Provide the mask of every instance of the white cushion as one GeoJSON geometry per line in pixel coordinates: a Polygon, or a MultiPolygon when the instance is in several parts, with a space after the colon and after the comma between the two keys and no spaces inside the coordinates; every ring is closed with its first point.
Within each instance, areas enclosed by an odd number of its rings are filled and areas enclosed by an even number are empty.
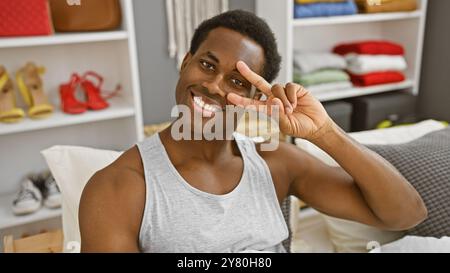
{"type": "Polygon", "coordinates": [[[73,245],[73,243],[67,244],[70,242],[81,242],[78,221],[78,209],[81,196],[84,187],[94,173],[109,165],[119,157],[121,152],[102,150],[84,147],[66,146],[55,146],[41,152],[43,155],[61,191],[63,197],[62,208],[62,214],[64,241],[64,246],[73,245]]]}
{"type": "MultiPolygon", "coordinates": [[[[337,252],[367,252],[367,244],[373,240],[381,244],[391,242],[403,236],[404,232],[383,231],[369,226],[354,222],[322,215],[326,223],[330,239],[334,246],[337,252]]],[[[348,134],[357,141],[363,144],[395,144],[404,143],[418,138],[428,133],[442,129],[446,126],[437,121],[431,120],[427,120],[416,124],[383,129],[366,131],[348,134]]],[[[297,146],[318,158],[330,166],[339,166],[335,160],[315,145],[303,139],[296,139],[295,142],[297,146]]]]}

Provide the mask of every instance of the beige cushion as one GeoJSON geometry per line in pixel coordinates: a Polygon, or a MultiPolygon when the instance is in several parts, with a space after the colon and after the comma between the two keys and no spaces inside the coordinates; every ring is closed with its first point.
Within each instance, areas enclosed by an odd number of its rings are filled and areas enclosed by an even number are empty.
{"type": "MultiPolygon", "coordinates": [[[[337,252],[367,252],[367,244],[373,240],[381,244],[391,242],[403,236],[403,232],[384,231],[365,225],[350,221],[344,220],[322,215],[324,217],[330,239],[334,246],[337,252]]],[[[348,134],[353,138],[359,142],[365,144],[393,144],[404,143],[418,138],[430,132],[439,130],[445,127],[442,123],[432,120],[428,120],[412,125],[376,130],[367,131],[348,134]]],[[[321,160],[327,164],[333,166],[339,166],[329,155],[313,144],[303,139],[296,139],[295,142],[298,147],[308,152],[321,160]]]]}
{"type": "Polygon", "coordinates": [[[78,209],[81,196],[84,187],[94,173],[110,164],[120,156],[120,152],[106,150],[102,150],[84,147],[66,146],[55,146],[41,152],[45,159],[61,191],[63,197],[62,210],[62,215],[64,239],[64,245],[74,245],[68,242],[81,242],[78,221],[78,209]]]}

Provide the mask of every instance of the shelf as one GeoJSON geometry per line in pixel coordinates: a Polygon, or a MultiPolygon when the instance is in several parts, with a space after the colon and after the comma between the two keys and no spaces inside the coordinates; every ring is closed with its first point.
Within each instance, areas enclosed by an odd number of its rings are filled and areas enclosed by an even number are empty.
{"type": "Polygon", "coordinates": [[[318,26],[323,25],[346,24],[373,22],[389,21],[398,20],[402,20],[409,19],[420,18],[422,12],[418,11],[414,11],[412,12],[400,12],[386,13],[366,14],[362,14],[342,16],[324,17],[310,18],[298,19],[294,19],[293,24],[295,26],[318,26]]]}
{"type": "Polygon", "coordinates": [[[129,37],[127,31],[120,30],[118,31],[97,32],[75,33],[66,33],[62,34],[58,33],[50,36],[43,36],[21,37],[4,38],[0,38],[0,48],[13,48],[20,47],[43,46],[49,45],[72,44],[81,43],[100,42],[104,41],[125,40],[129,37]]]}
{"type": "Polygon", "coordinates": [[[22,122],[14,124],[8,124],[0,123],[0,136],[10,134],[31,131],[66,126],[115,119],[135,116],[135,112],[134,107],[121,101],[116,99],[108,102],[112,105],[108,108],[100,111],[88,111],[79,115],[69,115],[62,112],[58,108],[52,116],[43,120],[32,120],[26,117],[22,122]]]}
{"type": "Polygon", "coordinates": [[[367,95],[380,93],[392,91],[400,90],[413,87],[414,85],[413,81],[407,80],[399,83],[379,85],[368,87],[357,87],[349,89],[340,90],[317,93],[312,93],[318,100],[322,101],[327,101],[347,98],[367,95]]]}
{"type": "Polygon", "coordinates": [[[0,196],[0,230],[17,226],[28,224],[35,222],[51,219],[56,217],[60,217],[62,214],[62,209],[50,209],[43,207],[35,213],[27,215],[19,216],[14,215],[12,211],[12,203],[15,198],[15,194],[0,196]]]}
{"type": "MultiPolygon", "coordinates": [[[[17,183],[22,180],[24,174],[49,168],[40,152],[55,143],[96,148],[124,149],[143,139],[143,128],[140,84],[133,0],[120,0],[122,13],[121,28],[111,31],[82,32],[72,33],[57,33],[47,36],[0,37],[0,61],[10,72],[15,71],[27,61],[33,61],[46,67],[52,74],[44,78],[48,96],[55,108],[55,112],[49,118],[41,120],[32,120],[27,116],[20,123],[10,124],[0,123],[0,150],[2,154],[0,158],[0,230],[8,229],[26,232],[44,227],[43,222],[57,222],[61,220],[62,209],[53,210],[44,207],[32,214],[21,216],[14,215],[12,211],[12,201],[16,198],[17,183]],[[58,91],[60,80],[73,72],[83,73],[88,70],[94,70],[122,85],[124,90],[116,97],[108,101],[111,105],[108,109],[97,111],[88,111],[79,115],[64,114],[60,109],[58,91]],[[6,153],[17,143],[19,138],[21,144],[15,147],[13,152],[6,153]]],[[[27,113],[29,108],[24,106],[23,100],[19,100],[18,105],[27,113]]]]}

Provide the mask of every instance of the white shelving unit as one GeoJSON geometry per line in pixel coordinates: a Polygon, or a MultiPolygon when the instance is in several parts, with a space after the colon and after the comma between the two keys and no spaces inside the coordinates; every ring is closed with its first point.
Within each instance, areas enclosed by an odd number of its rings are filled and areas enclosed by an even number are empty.
{"type": "Polygon", "coordinates": [[[411,88],[414,86],[414,82],[410,80],[405,80],[405,81],[398,83],[385,84],[381,85],[365,87],[356,87],[344,90],[340,90],[334,91],[315,93],[314,95],[322,102],[335,100],[353,97],[361,96],[361,94],[367,95],[374,94],[391,91],[396,90],[401,90],[411,88]]]}
{"type": "Polygon", "coordinates": [[[323,17],[319,18],[314,18],[294,19],[293,25],[296,27],[303,26],[316,26],[321,25],[340,24],[359,23],[376,22],[387,21],[402,20],[414,18],[418,18],[422,15],[420,11],[414,11],[412,12],[398,12],[386,13],[364,14],[359,14],[348,16],[339,16],[327,17],[325,21],[323,17]]]}
{"type": "MultiPolygon", "coordinates": [[[[26,216],[13,216],[11,209],[11,203],[24,177],[31,172],[41,171],[47,167],[40,151],[55,145],[79,145],[106,149],[125,150],[144,138],[139,79],[132,0],[121,0],[123,19],[121,29],[114,31],[78,33],[59,33],[49,36],[14,38],[0,38],[0,63],[5,66],[10,75],[14,75],[16,71],[29,60],[46,67],[46,73],[43,77],[44,87],[56,111],[49,119],[36,121],[26,118],[21,122],[16,124],[0,124],[0,236],[3,229],[9,229],[61,216],[61,210],[42,209],[36,213],[26,216]],[[111,90],[120,82],[123,90],[120,94],[109,101],[111,106],[103,111],[89,111],[80,115],[67,115],[60,110],[59,85],[68,82],[72,73],[76,72],[81,74],[90,70],[94,71],[105,77],[104,89],[111,90]]],[[[18,104],[27,112],[17,91],[18,104]]]]}
{"type": "Polygon", "coordinates": [[[9,126],[0,127],[0,135],[5,135],[32,131],[36,130],[49,129],[58,127],[69,126],[86,123],[90,123],[115,119],[134,117],[136,113],[134,107],[117,99],[109,100],[111,106],[103,111],[93,112],[89,111],[81,115],[68,115],[58,110],[53,115],[51,119],[37,120],[33,120],[27,119],[20,123],[16,124],[12,124],[9,126]]]}
{"type": "Polygon", "coordinates": [[[128,32],[124,30],[119,30],[117,31],[110,31],[91,33],[72,33],[68,34],[62,33],[57,33],[51,36],[23,37],[15,38],[1,39],[0,49],[5,48],[32,47],[37,46],[59,45],[68,44],[76,44],[85,43],[100,42],[111,41],[124,40],[128,39],[128,32]]]}
{"type": "Polygon", "coordinates": [[[427,0],[418,0],[418,10],[411,12],[402,12],[367,14],[361,14],[345,16],[294,19],[294,0],[256,0],[256,13],[266,20],[276,35],[281,56],[283,60],[282,67],[277,82],[289,82],[293,80],[293,50],[308,52],[330,52],[334,46],[340,43],[370,39],[385,39],[397,42],[405,47],[408,68],[405,73],[407,80],[401,83],[381,85],[362,88],[356,88],[324,93],[314,94],[320,101],[327,101],[405,89],[414,94],[418,94],[426,14],[427,0]]]}
{"type": "Polygon", "coordinates": [[[42,221],[58,217],[62,214],[60,209],[51,209],[43,207],[35,213],[18,217],[13,214],[10,208],[11,204],[15,197],[14,195],[0,196],[0,215],[2,216],[0,219],[0,230],[11,228],[22,225],[32,224],[38,221],[42,221]]]}

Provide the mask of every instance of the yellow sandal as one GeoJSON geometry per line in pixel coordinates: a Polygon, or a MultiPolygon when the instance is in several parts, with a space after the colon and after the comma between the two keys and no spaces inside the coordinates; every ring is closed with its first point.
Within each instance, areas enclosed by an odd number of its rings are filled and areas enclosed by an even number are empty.
{"type": "Polygon", "coordinates": [[[43,89],[43,85],[42,80],[40,76],[45,72],[45,67],[38,67],[33,63],[29,62],[22,68],[17,72],[16,76],[16,80],[21,94],[24,101],[29,108],[28,112],[28,116],[33,119],[41,119],[49,117],[53,113],[54,109],[52,105],[50,104],[46,95],[43,89]]]}
{"type": "Polygon", "coordinates": [[[16,106],[16,101],[12,81],[9,76],[4,67],[0,65],[0,122],[7,123],[16,123],[22,120],[25,115],[24,111],[16,106]]]}

